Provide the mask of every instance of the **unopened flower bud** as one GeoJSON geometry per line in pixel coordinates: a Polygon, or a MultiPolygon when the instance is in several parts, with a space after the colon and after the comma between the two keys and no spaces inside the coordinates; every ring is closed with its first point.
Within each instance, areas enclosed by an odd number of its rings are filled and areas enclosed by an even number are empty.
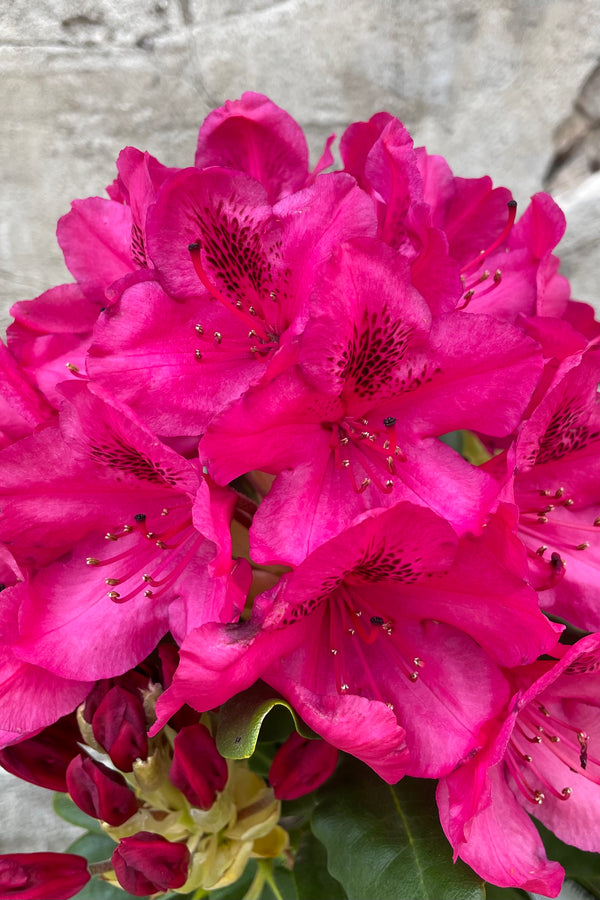
{"type": "Polygon", "coordinates": [[[28,782],[56,791],[67,792],[65,779],[67,768],[71,760],[80,753],[78,743],[80,736],[74,715],[68,715],[38,734],[19,743],[0,750],[0,765],[9,772],[28,782]]]}
{"type": "Polygon", "coordinates": [[[159,835],[147,832],[139,832],[133,836],[122,839],[112,855],[112,864],[119,883],[124,889],[135,896],[144,896],[181,887],[187,881],[190,854],[186,844],[171,842],[159,835]]]}
{"type": "Polygon", "coordinates": [[[115,766],[122,771],[132,772],[133,763],[137,758],[145,759],[148,754],[148,741],[146,731],[146,718],[141,698],[118,686],[114,686],[107,692],[94,713],[92,721],[93,732],[96,740],[106,750],[115,766]]]}
{"type": "Polygon", "coordinates": [[[277,798],[281,800],[292,800],[305,795],[318,787],[325,782],[335,769],[338,757],[338,750],[322,739],[306,739],[297,732],[293,732],[276,753],[269,772],[269,781],[277,798]]]}
{"type": "Polygon", "coordinates": [[[135,814],[138,808],[137,800],[122,776],[90,757],[80,755],[72,761],[68,768],[66,776],[68,792],[77,806],[90,816],[102,820],[112,826],[117,826],[122,824],[135,814]]]}
{"type": "Polygon", "coordinates": [[[228,773],[226,761],[219,753],[214,740],[205,726],[198,723],[183,727],[174,740],[174,756],[170,771],[170,780],[185,796],[192,805],[207,810],[214,804],[217,792],[223,790],[227,782],[228,773]]]}
{"type": "Polygon", "coordinates": [[[5,900],[16,898],[20,900],[47,900],[50,896],[56,900],[67,900],[79,892],[90,879],[87,860],[83,857],[72,854],[50,853],[0,854],[0,896],[5,900]]]}

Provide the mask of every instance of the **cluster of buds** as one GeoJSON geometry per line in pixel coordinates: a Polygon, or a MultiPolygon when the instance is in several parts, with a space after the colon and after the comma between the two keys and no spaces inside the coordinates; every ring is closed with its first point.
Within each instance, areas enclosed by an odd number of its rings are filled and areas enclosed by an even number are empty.
{"type": "Polygon", "coordinates": [[[289,847],[288,833],[278,824],[281,814],[281,797],[301,796],[326,777],[333,768],[320,769],[326,755],[334,767],[338,752],[319,741],[308,741],[294,734],[280,749],[274,762],[271,787],[250,768],[246,760],[224,760],[211,734],[213,716],[186,711],[149,740],[146,732],[154,720],[154,704],[162,688],[136,671],[98,684],[78,710],[36,736],[0,751],[0,764],[9,771],[33,783],[67,793],[80,810],[101,822],[102,830],[117,843],[109,860],[90,864],[75,854],[21,854],[0,856],[0,885],[2,897],[71,897],[93,876],[118,885],[137,897],[167,891],[210,891],[230,885],[241,877],[250,858],[268,860],[284,855],[289,847]],[[311,748],[303,752],[304,746],[315,744],[317,758],[311,748]]]}

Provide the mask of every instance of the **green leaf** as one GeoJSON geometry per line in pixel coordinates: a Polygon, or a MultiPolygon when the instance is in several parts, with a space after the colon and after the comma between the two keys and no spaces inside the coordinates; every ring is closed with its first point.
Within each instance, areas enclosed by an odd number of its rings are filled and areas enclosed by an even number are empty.
{"type": "Polygon", "coordinates": [[[306,726],[287,702],[270,687],[262,682],[257,682],[254,686],[234,697],[220,707],[215,737],[218,749],[222,756],[233,759],[247,759],[254,753],[263,721],[275,707],[284,707],[292,717],[297,730],[305,737],[316,737],[315,733],[306,726]]]}
{"type": "Polygon", "coordinates": [[[94,833],[104,834],[101,828],[99,821],[89,816],[79,809],[66,793],[54,792],[53,807],[56,814],[66,821],[72,824],[94,833]]]}
{"type": "Polygon", "coordinates": [[[298,900],[313,900],[317,898],[321,900],[347,900],[347,896],[340,883],[331,876],[327,869],[327,853],[324,847],[310,831],[302,837],[299,844],[293,870],[297,890],[298,900]]]}
{"type": "Polygon", "coordinates": [[[350,900],[363,900],[367,897],[383,900],[482,900],[484,893],[482,880],[461,862],[452,864],[452,852],[439,823],[435,798],[435,784],[430,781],[405,778],[396,785],[388,785],[364,765],[350,758],[346,758],[335,775],[320,791],[320,799],[313,816],[313,833],[326,846],[329,873],[342,884],[350,900]]]}
{"type": "Polygon", "coordinates": [[[136,898],[121,888],[95,877],[93,877],[83,889],[72,898],[72,900],[148,900],[148,898],[136,898]]]}
{"type": "Polygon", "coordinates": [[[85,857],[91,863],[99,862],[110,859],[117,845],[107,834],[93,832],[89,832],[76,840],[69,846],[65,852],[72,853],[85,857]]]}
{"type": "Polygon", "coordinates": [[[485,883],[485,896],[486,900],[531,900],[531,895],[527,892],[521,889],[513,888],[501,888],[495,885],[485,883]]]}

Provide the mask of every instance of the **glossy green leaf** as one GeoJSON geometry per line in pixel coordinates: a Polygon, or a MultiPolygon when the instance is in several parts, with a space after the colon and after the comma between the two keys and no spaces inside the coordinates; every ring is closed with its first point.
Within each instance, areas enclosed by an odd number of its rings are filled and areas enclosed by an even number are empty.
{"type": "Polygon", "coordinates": [[[89,832],[76,840],[68,847],[66,852],[73,853],[84,857],[90,862],[94,863],[104,861],[110,859],[117,845],[107,834],[94,832],[89,832]]]}
{"type": "Polygon", "coordinates": [[[491,884],[485,883],[485,896],[486,900],[531,900],[531,894],[523,890],[514,888],[501,888],[491,884]]]}
{"type": "Polygon", "coordinates": [[[89,816],[79,809],[66,793],[54,792],[53,807],[56,814],[64,820],[72,824],[94,833],[103,834],[99,821],[89,816]]]}
{"type": "Polygon", "coordinates": [[[313,816],[313,832],[327,849],[328,870],[343,886],[350,900],[363,900],[367,897],[382,900],[481,900],[485,896],[481,879],[461,861],[453,865],[451,848],[444,835],[438,820],[434,782],[406,778],[395,785],[388,785],[364,765],[350,758],[346,758],[335,775],[320,791],[320,799],[313,816]]]}
{"type": "Polygon", "coordinates": [[[121,888],[95,877],[94,876],[83,889],[72,898],[72,900],[148,900],[148,898],[136,898],[121,888]]]}
{"type": "Polygon", "coordinates": [[[249,758],[255,750],[263,721],[275,707],[283,707],[289,712],[298,731],[306,737],[317,736],[299,718],[290,705],[271,688],[263,682],[257,682],[254,686],[232,698],[220,708],[215,736],[218,749],[222,756],[233,759],[242,759],[249,758]]]}
{"type": "Polygon", "coordinates": [[[329,874],[327,867],[327,853],[324,847],[310,831],[301,837],[293,869],[293,873],[296,885],[298,900],[313,900],[317,898],[321,900],[347,900],[347,896],[340,883],[329,874]]]}

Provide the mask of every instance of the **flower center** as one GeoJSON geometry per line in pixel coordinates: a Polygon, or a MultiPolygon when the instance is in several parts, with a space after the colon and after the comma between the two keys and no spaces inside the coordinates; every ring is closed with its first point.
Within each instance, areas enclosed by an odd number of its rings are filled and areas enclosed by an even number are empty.
{"type": "Polygon", "coordinates": [[[386,641],[385,653],[393,655],[395,663],[410,682],[416,682],[425,663],[413,652],[397,629],[394,620],[383,618],[362,592],[358,602],[343,581],[328,599],[329,631],[329,647],[334,663],[335,684],[339,694],[350,692],[360,694],[363,687],[374,697],[393,709],[393,704],[383,697],[381,680],[373,676],[373,660],[367,659],[367,649],[379,639],[386,641]],[[358,667],[361,671],[357,679],[350,673],[358,667]],[[356,685],[357,680],[364,682],[356,685]]]}
{"type": "Polygon", "coordinates": [[[362,493],[372,483],[380,492],[388,494],[392,491],[394,483],[391,477],[397,474],[396,463],[405,461],[406,457],[397,443],[396,430],[396,418],[392,416],[383,419],[383,428],[369,426],[369,420],[365,417],[359,419],[348,416],[334,423],[327,422],[323,424],[324,428],[331,431],[330,447],[333,451],[336,468],[346,470],[355,493],[362,493]]]}
{"type": "Polygon", "coordinates": [[[172,586],[194,557],[204,538],[193,526],[189,506],[162,509],[161,516],[171,519],[164,528],[154,531],[148,530],[145,513],[134,515],[134,525],[123,525],[119,530],[105,534],[106,540],[125,545],[125,550],[104,559],[88,556],[86,564],[95,568],[109,567],[109,574],[105,579],[105,584],[110,587],[107,596],[116,603],[123,603],[139,595],[141,590],[146,598],[159,598],[172,586]]]}
{"type": "Polygon", "coordinates": [[[541,805],[549,794],[561,800],[568,800],[572,793],[572,788],[567,786],[558,789],[544,774],[545,762],[551,755],[560,761],[572,772],[583,775],[592,782],[600,785],[600,762],[588,753],[589,734],[578,726],[572,725],[549,711],[543,704],[532,702],[518,715],[513,733],[508,745],[505,762],[520,792],[528,801],[541,805]]]}
{"type": "MultiPolygon", "coordinates": [[[[269,324],[267,311],[261,307],[257,308],[258,302],[255,298],[252,303],[248,302],[238,283],[229,285],[225,294],[210,277],[203,265],[200,242],[195,242],[188,246],[193,265],[200,280],[212,296],[217,301],[248,329],[248,336],[244,343],[239,338],[226,340],[226,347],[234,356],[247,353],[265,355],[278,345],[278,335],[269,324]],[[229,340],[234,341],[230,346],[229,340]]],[[[217,330],[209,338],[212,351],[221,346],[224,338],[223,333],[217,330]]],[[[203,348],[195,351],[196,359],[202,360],[208,347],[203,343],[203,348]]],[[[269,301],[278,308],[276,292],[272,290],[268,292],[269,301]]],[[[204,327],[200,323],[194,327],[197,334],[204,339],[204,327]]]]}
{"type": "Polygon", "coordinates": [[[520,508],[519,531],[526,539],[527,550],[530,558],[547,559],[549,568],[547,587],[551,587],[565,572],[565,561],[560,554],[586,551],[600,534],[600,515],[594,514],[600,512],[599,507],[591,508],[587,521],[574,518],[571,512],[575,501],[567,495],[563,486],[555,489],[516,491],[516,500],[520,508]]]}

